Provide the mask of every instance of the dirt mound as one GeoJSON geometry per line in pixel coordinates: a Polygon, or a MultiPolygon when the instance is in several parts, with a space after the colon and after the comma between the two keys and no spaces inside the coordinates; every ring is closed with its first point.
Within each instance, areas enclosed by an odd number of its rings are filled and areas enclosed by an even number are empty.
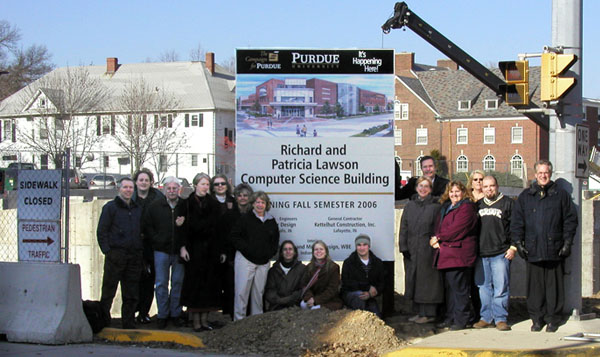
{"type": "Polygon", "coordinates": [[[209,351],[230,354],[258,354],[266,356],[331,356],[336,355],[353,356],[377,356],[400,347],[401,343],[395,335],[394,329],[388,326],[380,319],[370,312],[345,310],[331,311],[325,309],[305,311],[298,308],[289,309],[252,316],[228,325],[218,330],[203,334],[203,339],[209,351]]]}

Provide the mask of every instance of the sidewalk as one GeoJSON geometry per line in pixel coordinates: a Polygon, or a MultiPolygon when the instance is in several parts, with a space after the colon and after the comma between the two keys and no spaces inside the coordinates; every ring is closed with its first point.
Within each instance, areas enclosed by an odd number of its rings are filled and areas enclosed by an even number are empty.
{"type": "Polygon", "coordinates": [[[600,318],[582,321],[568,321],[554,333],[546,333],[545,329],[540,332],[530,332],[531,320],[527,320],[513,325],[511,331],[500,332],[494,328],[482,329],[469,329],[457,331],[450,331],[438,334],[425,338],[406,348],[386,354],[386,357],[407,356],[481,356],[482,352],[486,356],[498,355],[507,356],[540,355],[600,356],[600,343],[596,342],[572,341],[564,340],[564,337],[580,333],[600,333],[600,318]]]}

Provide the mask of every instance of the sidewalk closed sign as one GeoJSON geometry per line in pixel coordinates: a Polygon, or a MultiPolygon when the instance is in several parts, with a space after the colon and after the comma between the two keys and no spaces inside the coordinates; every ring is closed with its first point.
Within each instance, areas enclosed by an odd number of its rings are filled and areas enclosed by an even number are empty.
{"type": "Polygon", "coordinates": [[[59,220],[61,208],[61,170],[20,170],[18,177],[18,220],[59,220]]]}
{"type": "Polygon", "coordinates": [[[48,262],[60,262],[61,232],[61,204],[62,176],[60,170],[19,170],[17,187],[18,193],[17,215],[18,219],[19,261],[48,262]]]}

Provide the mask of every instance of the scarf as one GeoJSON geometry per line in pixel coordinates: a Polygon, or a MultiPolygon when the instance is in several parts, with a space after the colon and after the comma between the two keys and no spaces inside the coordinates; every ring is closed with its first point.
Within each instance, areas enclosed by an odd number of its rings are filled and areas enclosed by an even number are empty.
{"type": "Polygon", "coordinates": [[[319,273],[321,270],[325,265],[327,261],[328,260],[324,259],[320,262],[317,260],[314,261],[314,265],[318,268],[317,269],[311,278],[308,283],[302,290],[301,296],[304,297],[305,293],[317,282],[319,273]]]}

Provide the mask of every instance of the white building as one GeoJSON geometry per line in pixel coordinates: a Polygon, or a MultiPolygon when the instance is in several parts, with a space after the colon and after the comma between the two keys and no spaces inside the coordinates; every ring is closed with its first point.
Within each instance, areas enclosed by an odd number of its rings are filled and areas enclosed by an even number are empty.
{"type": "Polygon", "coordinates": [[[133,158],[117,142],[119,136],[127,127],[118,123],[132,122],[132,113],[120,104],[127,86],[136,81],[142,80],[152,88],[169,94],[175,105],[160,112],[143,114],[150,128],[163,128],[175,139],[186,138],[185,143],[167,152],[153,150],[144,165],[162,177],[169,174],[187,178],[190,182],[196,173],[205,172],[211,175],[222,173],[234,178],[235,106],[235,75],[215,63],[214,54],[209,52],[205,62],[183,62],[119,64],[117,58],[107,58],[107,65],[56,69],[34,83],[0,102],[0,167],[5,167],[14,162],[33,162],[40,168],[55,168],[55,164],[45,153],[38,150],[27,141],[46,142],[53,132],[61,134],[66,122],[54,111],[63,94],[61,90],[45,88],[41,84],[45,78],[80,69],[86,70],[90,78],[97,78],[109,91],[109,96],[103,105],[92,110],[76,113],[69,127],[79,137],[70,144],[74,153],[71,165],[80,166],[83,172],[106,172],[128,175],[131,171],[133,158]],[[95,142],[83,157],[78,156],[86,140],[95,142]],[[40,115],[42,111],[52,115],[40,115]],[[42,122],[49,122],[47,126],[41,125],[42,122]]]}

